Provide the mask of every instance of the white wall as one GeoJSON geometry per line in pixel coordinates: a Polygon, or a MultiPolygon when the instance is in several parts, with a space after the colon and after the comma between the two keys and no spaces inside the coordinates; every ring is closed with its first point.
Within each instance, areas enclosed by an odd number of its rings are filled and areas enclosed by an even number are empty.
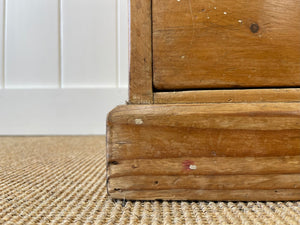
{"type": "Polygon", "coordinates": [[[106,114],[114,107],[119,104],[124,104],[127,99],[128,75],[128,25],[127,0],[0,0],[0,135],[51,135],[104,134],[106,114]]]}

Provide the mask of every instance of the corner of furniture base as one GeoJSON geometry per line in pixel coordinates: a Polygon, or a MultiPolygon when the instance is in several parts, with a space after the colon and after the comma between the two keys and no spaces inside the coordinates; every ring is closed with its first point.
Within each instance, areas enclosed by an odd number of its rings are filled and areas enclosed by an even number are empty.
{"type": "Polygon", "coordinates": [[[223,201],[277,201],[300,200],[300,102],[292,103],[234,103],[188,104],[126,105],[115,108],[108,116],[107,123],[107,186],[109,195],[113,198],[135,200],[200,200],[223,201]]]}

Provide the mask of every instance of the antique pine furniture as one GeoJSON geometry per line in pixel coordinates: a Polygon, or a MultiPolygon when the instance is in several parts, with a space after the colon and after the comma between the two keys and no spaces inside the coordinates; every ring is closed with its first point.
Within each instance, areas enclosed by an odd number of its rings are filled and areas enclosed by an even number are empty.
{"type": "Polygon", "coordinates": [[[119,106],[110,112],[107,119],[107,187],[110,197],[120,199],[144,199],[148,200],[161,199],[190,200],[300,200],[300,4],[298,0],[130,0],[130,72],[129,101],[127,105],[119,106]]]}

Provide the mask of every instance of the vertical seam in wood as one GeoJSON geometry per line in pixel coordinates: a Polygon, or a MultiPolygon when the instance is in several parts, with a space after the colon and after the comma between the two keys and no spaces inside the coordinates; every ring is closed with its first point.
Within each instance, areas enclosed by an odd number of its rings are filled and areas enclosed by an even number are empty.
{"type": "Polygon", "coordinates": [[[59,47],[58,45],[59,50],[58,54],[59,60],[59,88],[63,88],[63,24],[62,7],[62,0],[58,0],[58,5],[59,3],[58,10],[58,15],[59,29],[59,47]]]}

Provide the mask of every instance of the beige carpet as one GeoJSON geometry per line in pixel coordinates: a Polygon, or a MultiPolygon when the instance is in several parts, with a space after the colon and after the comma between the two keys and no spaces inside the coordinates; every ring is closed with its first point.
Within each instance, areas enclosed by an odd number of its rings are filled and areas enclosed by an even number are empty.
{"type": "Polygon", "coordinates": [[[154,201],[113,201],[106,195],[105,180],[105,137],[92,137],[0,137],[0,224],[290,224],[300,224],[300,202],[204,202],[166,201],[162,202],[154,201]]]}

